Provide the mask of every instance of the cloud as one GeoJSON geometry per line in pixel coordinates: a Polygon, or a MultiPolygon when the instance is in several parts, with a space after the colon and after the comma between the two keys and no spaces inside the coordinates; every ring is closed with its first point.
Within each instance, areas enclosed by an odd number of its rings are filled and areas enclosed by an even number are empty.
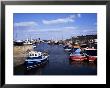
{"type": "MultiPolygon", "coordinates": [[[[21,35],[22,36],[25,38],[25,39],[30,37],[30,35],[33,39],[41,37],[39,38],[43,39],[52,39],[50,38],[57,39],[62,39],[62,35],[64,40],[65,39],[72,37],[71,36],[85,35],[88,34],[96,34],[97,32],[98,31],[93,29],[87,28],[82,28],[75,26],[64,26],[66,27],[54,28],[43,28],[45,29],[37,28],[27,28],[27,30],[21,33],[21,31],[19,31],[19,34],[21,38],[22,39],[21,35]]],[[[16,34],[15,32],[14,34],[16,34]]]]}
{"type": "Polygon", "coordinates": [[[84,35],[85,34],[89,34],[87,33],[92,34],[98,33],[97,32],[97,30],[89,29],[87,30],[83,30],[84,35]]]}
{"type": "Polygon", "coordinates": [[[52,20],[44,20],[42,21],[44,25],[45,24],[49,25],[54,24],[58,24],[65,23],[74,22],[75,21],[74,18],[75,20],[75,15],[71,15],[69,16],[64,18],[60,18],[52,20]]]}
{"type": "Polygon", "coordinates": [[[68,27],[63,27],[66,29],[77,29],[77,27],[70,26],[68,27]]]}
{"type": "Polygon", "coordinates": [[[38,25],[37,22],[31,21],[27,22],[22,22],[14,23],[14,26],[21,27],[27,27],[32,26],[30,27],[34,26],[37,26],[38,25]]]}
{"type": "Polygon", "coordinates": [[[64,19],[59,18],[61,19],[51,20],[43,20],[43,23],[46,24],[56,24],[63,23],[74,22],[74,20],[73,19],[65,18],[66,19],[62,18],[64,19]]]}
{"type": "Polygon", "coordinates": [[[80,19],[81,15],[81,14],[77,14],[77,15],[80,19]]]}
{"type": "Polygon", "coordinates": [[[70,33],[77,29],[77,27],[70,26],[69,28],[69,26],[67,27],[55,28],[41,29],[35,29],[37,28],[32,29],[34,28],[30,29],[30,27],[28,31],[27,29],[27,32],[36,33],[68,33],[69,32],[70,33]]]}
{"type": "Polygon", "coordinates": [[[78,28],[76,27],[69,26],[71,27],[67,26],[69,27],[63,27],[55,29],[48,29],[45,31],[52,32],[58,32],[59,33],[60,32],[65,33],[72,32],[78,28]]]}
{"type": "Polygon", "coordinates": [[[77,17],[74,15],[70,15],[69,18],[72,18],[70,19],[77,17]]]}

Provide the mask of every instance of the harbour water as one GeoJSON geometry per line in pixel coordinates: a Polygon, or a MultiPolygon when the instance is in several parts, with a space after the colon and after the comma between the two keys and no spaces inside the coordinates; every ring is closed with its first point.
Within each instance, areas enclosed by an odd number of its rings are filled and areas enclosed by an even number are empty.
{"type": "Polygon", "coordinates": [[[48,51],[49,55],[50,55],[49,57],[49,61],[43,65],[37,68],[32,69],[27,71],[25,68],[25,66],[23,65],[18,66],[14,67],[14,75],[97,75],[97,65],[93,63],[80,62],[70,61],[69,60],[69,53],[64,51],[64,49],[62,45],[49,45],[46,43],[42,43],[35,46],[37,46],[35,49],[35,50],[40,51],[48,51]]]}

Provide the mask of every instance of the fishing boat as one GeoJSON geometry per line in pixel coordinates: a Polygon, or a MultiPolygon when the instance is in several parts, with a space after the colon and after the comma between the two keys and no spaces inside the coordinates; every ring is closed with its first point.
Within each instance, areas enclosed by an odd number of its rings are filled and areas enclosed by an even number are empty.
{"type": "Polygon", "coordinates": [[[33,44],[33,48],[36,48],[37,47],[36,44],[33,44]]]}
{"type": "Polygon", "coordinates": [[[80,48],[75,48],[71,54],[70,53],[70,58],[69,59],[73,61],[83,61],[87,59],[87,57],[82,53],[80,48]]]}
{"type": "Polygon", "coordinates": [[[17,46],[22,46],[23,45],[23,41],[21,40],[16,40],[15,42],[14,40],[14,45],[17,46]]]}
{"type": "Polygon", "coordinates": [[[64,50],[64,51],[70,52],[68,51],[71,51],[72,48],[67,45],[63,46],[64,50]]]}
{"type": "Polygon", "coordinates": [[[89,47],[87,44],[81,44],[80,46],[82,50],[83,50],[89,47]]]}
{"type": "Polygon", "coordinates": [[[86,48],[85,50],[84,48],[84,53],[87,57],[90,63],[91,62],[96,62],[97,60],[97,49],[91,48],[86,48]]]}
{"type": "Polygon", "coordinates": [[[32,45],[32,41],[28,39],[24,41],[24,45],[32,45]]]}
{"type": "Polygon", "coordinates": [[[25,41],[24,44],[25,45],[31,45],[33,44],[29,41],[25,41]]]}
{"type": "Polygon", "coordinates": [[[29,69],[34,68],[39,66],[47,62],[48,60],[49,55],[48,54],[47,52],[41,53],[43,52],[34,51],[30,51],[28,54],[28,56],[26,60],[25,59],[25,64],[28,70],[29,69]]]}

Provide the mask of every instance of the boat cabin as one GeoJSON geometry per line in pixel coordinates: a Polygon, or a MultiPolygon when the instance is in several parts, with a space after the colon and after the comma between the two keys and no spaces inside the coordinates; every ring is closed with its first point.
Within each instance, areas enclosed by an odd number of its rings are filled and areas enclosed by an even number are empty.
{"type": "Polygon", "coordinates": [[[38,57],[42,55],[42,52],[32,51],[29,52],[29,57],[38,57]]]}

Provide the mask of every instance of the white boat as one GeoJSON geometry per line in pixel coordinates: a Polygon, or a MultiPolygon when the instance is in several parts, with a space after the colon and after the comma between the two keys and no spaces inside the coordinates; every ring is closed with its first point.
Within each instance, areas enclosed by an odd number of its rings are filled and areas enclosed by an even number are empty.
{"type": "Polygon", "coordinates": [[[28,55],[28,57],[33,59],[42,60],[46,59],[50,56],[48,54],[36,51],[30,51],[28,55]]]}
{"type": "Polygon", "coordinates": [[[67,44],[65,47],[64,45],[64,50],[69,52],[70,50],[71,52],[71,46],[70,48],[67,44]]]}
{"type": "Polygon", "coordinates": [[[71,48],[65,48],[67,49],[63,49],[66,51],[71,51],[71,48]]]}
{"type": "Polygon", "coordinates": [[[26,42],[23,44],[28,45],[32,45],[32,43],[30,42],[26,42]]]}
{"type": "Polygon", "coordinates": [[[32,45],[32,41],[31,41],[27,39],[28,40],[24,41],[24,45],[32,45]]]}
{"type": "Polygon", "coordinates": [[[33,68],[42,64],[46,62],[47,60],[48,62],[48,57],[50,56],[46,53],[39,52],[35,51],[30,51],[28,54],[28,56],[26,60],[25,59],[25,64],[27,67],[28,68],[33,68]]]}
{"type": "Polygon", "coordinates": [[[34,43],[33,46],[33,48],[36,48],[37,47],[34,43]]]}

